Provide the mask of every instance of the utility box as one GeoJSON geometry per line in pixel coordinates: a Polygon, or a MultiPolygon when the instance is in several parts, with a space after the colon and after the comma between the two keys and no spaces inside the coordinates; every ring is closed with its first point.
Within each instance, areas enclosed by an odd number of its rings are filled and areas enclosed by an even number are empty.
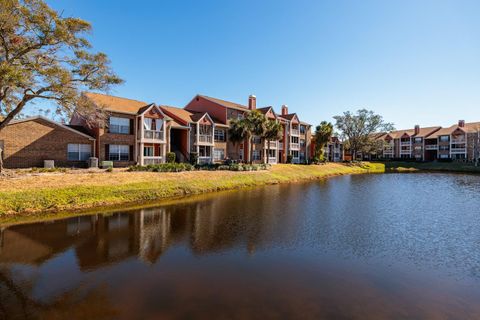
{"type": "Polygon", "coordinates": [[[101,168],[104,169],[113,168],[113,161],[102,161],[101,164],[101,168]]]}
{"type": "Polygon", "coordinates": [[[91,168],[98,168],[98,162],[99,162],[98,158],[94,157],[90,157],[88,161],[88,167],[91,168]]]}
{"type": "Polygon", "coordinates": [[[54,160],[44,160],[44,168],[51,169],[55,167],[54,160]]]}

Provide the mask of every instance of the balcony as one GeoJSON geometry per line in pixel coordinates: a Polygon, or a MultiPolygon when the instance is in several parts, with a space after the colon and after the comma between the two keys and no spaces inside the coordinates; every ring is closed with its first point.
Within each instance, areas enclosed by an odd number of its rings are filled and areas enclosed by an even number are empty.
{"type": "Polygon", "coordinates": [[[164,131],[146,130],[146,128],[143,132],[143,137],[144,139],[153,140],[163,140],[164,135],[164,131]]]}
{"type": "Polygon", "coordinates": [[[403,141],[399,144],[402,146],[410,146],[411,144],[411,142],[409,141],[403,141]]]}
{"type": "Polygon", "coordinates": [[[297,129],[292,129],[291,131],[291,135],[294,136],[298,136],[300,135],[300,131],[297,129]]]}
{"type": "Polygon", "coordinates": [[[269,145],[270,149],[277,149],[277,145],[278,145],[277,141],[271,141],[268,143],[267,141],[265,144],[265,148],[268,148],[269,145]]]}
{"type": "Polygon", "coordinates": [[[212,160],[210,156],[202,156],[198,157],[198,163],[201,164],[206,164],[211,163],[212,160]]]}
{"type": "Polygon", "coordinates": [[[163,159],[163,157],[155,157],[151,156],[153,157],[144,157],[143,160],[143,164],[146,165],[151,165],[160,164],[164,162],[163,159]]]}
{"type": "Polygon", "coordinates": [[[208,144],[212,144],[213,142],[213,136],[211,135],[198,135],[198,143],[208,144]]]}
{"type": "Polygon", "coordinates": [[[436,150],[438,149],[438,145],[425,145],[425,150],[436,150]]]}
{"type": "Polygon", "coordinates": [[[452,139],[451,142],[451,144],[462,144],[466,143],[466,140],[463,136],[463,138],[452,139]]]}
{"type": "Polygon", "coordinates": [[[284,149],[284,145],[283,142],[279,142],[278,145],[278,149],[283,150],[284,149]]]}
{"type": "Polygon", "coordinates": [[[452,147],[450,151],[453,154],[461,154],[466,153],[466,148],[454,148],[452,147]]]}
{"type": "Polygon", "coordinates": [[[295,150],[299,150],[300,148],[300,144],[298,143],[290,143],[290,149],[295,150]]]}

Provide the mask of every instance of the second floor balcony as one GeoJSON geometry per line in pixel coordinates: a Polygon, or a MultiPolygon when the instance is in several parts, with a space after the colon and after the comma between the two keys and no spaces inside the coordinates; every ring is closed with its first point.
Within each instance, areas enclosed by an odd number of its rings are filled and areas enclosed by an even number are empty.
{"type": "Polygon", "coordinates": [[[144,129],[143,132],[143,138],[149,140],[164,140],[164,131],[162,130],[163,131],[150,130],[144,129]]]}
{"type": "Polygon", "coordinates": [[[411,141],[401,141],[400,144],[402,146],[410,146],[411,145],[411,141]]]}
{"type": "Polygon", "coordinates": [[[299,129],[296,128],[292,128],[290,133],[291,133],[292,136],[299,136],[300,134],[300,133],[299,129]]]}
{"type": "Polygon", "coordinates": [[[213,142],[213,136],[211,135],[205,135],[201,134],[199,135],[198,136],[198,143],[201,144],[212,144],[213,142]]]}
{"type": "Polygon", "coordinates": [[[290,143],[290,146],[291,150],[299,150],[300,148],[300,144],[298,143],[290,143]]]}
{"type": "Polygon", "coordinates": [[[434,144],[430,144],[432,145],[425,145],[425,150],[436,150],[438,149],[438,145],[434,144]]]}

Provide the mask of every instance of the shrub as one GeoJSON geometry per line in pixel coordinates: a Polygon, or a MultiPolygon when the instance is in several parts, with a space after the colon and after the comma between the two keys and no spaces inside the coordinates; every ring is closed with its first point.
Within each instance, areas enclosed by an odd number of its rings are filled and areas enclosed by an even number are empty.
{"type": "Polygon", "coordinates": [[[193,170],[193,166],[191,164],[183,163],[166,163],[162,164],[151,165],[141,166],[132,166],[127,170],[130,171],[140,171],[161,172],[176,172],[189,171],[193,170]]]}
{"type": "Polygon", "coordinates": [[[166,159],[168,163],[174,163],[176,158],[175,152],[167,152],[167,154],[166,159]]]}
{"type": "Polygon", "coordinates": [[[112,167],[108,167],[106,170],[106,172],[113,172],[113,168],[112,167]]]}
{"type": "Polygon", "coordinates": [[[194,152],[191,152],[190,155],[190,164],[195,165],[197,164],[198,160],[198,153],[194,152]]]}
{"type": "Polygon", "coordinates": [[[289,154],[288,156],[287,154],[287,163],[291,164],[293,159],[293,156],[289,154]]]}

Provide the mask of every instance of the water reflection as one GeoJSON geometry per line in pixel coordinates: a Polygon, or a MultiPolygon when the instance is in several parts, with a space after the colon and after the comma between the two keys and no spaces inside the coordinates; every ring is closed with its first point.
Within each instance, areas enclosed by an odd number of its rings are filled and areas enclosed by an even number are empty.
{"type": "Polygon", "coordinates": [[[476,302],[480,297],[480,196],[480,177],[459,175],[392,175],[342,177],[316,183],[285,185],[206,196],[196,200],[133,211],[91,215],[53,221],[0,228],[0,318],[39,319],[70,318],[112,319],[179,318],[345,318],[354,319],[479,317],[480,309],[476,302]]]}

